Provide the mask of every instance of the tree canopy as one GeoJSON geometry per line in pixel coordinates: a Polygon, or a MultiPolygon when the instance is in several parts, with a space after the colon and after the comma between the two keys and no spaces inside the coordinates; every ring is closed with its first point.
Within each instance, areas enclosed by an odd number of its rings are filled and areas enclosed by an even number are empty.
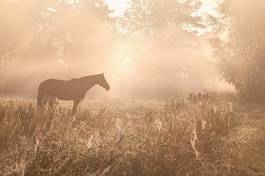
{"type": "MultiPolygon", "coordinates": [[[[82,68],[87,70],[86,74],[93,71],[93,67],[99,63],[103,63],[106,59],[111,48],[113,41],[112,37],[115,32],[115,20],[109,16],[110,12],[106,3],[102,0],[81,0],[77,2],[71,1],[57,1],[59,0],[43,1],[28,0],[14,1],[5,0],[0,2],[0,37],[2,40],[0,43],[0,73],[3,77],[0,81],[1,92],[8,92],[13,93],[13,89],[18,89],[13,84],[17,83],[19,85],[24,83],[27,77],[31,76],[31,84],[26,84],[30,87],[38,81],[36,78],[43,79],[51,75],[55,76],[60,73],[65,78],[74,73],[70,69],[75,67],[75,75],[80,75],[82,68]],[[87,60],[90,60],[90,64],[86,66],[87,60]],[[18,74],[13,73],[15,69],[18,74]]],[[[102,71],[105,65],[102,64],[102,71]]]]}
{"type": "Polygon", "coordinates": [[[5,0],[0,2],[0,36],[5,42],[0,42],[0,73],[3,77],[0,81],[0,92],[12,93],[23,90],[34,92],[36,86],[41,80],[53,77],[65,79],[93,73],[106,72],[110,73],[110,77],[117,87],[123,87],[125,93],[144,95],[159,96],[165,94],[182,94],[200,90],[211,86],[214,74],[212,63],[208,57],[208,45],[203,38],[195,34],[193,29],[207,27],[202,24],[201,17],[195,14],[201,6],[200,0],[187,0],[183,1],[167,0],[131,0],[123,16],[111,17],[112,12],[104,0],[85,0],[73,1],[63,0],[37,1],[31,0],[11,1],[5,0]]]}
{"type": "Polygon", "coordinates": [[[225,0],[220,7],[221,19],[219,20],[222,24],[223,28],[223,33],[211,41],[211,42],[215,49],[215,54],[219,59],[219,67],[226,80],[235,86],[236,90],[245,98],[256,101],[264,101],[265,89],[265,54],[264,50],[265,46],[265,35],[264,31],[265,27],[265,2],[262,0],[247,1],[235,0],[225,0]]]}

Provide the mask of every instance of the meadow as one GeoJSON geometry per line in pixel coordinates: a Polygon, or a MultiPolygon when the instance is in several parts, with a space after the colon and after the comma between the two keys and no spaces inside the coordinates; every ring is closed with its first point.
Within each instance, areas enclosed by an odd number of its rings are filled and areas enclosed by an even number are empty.
{"type": "Polygon", "coordinates": [[[26,176],[45,175],[58,176],[62,175],[71,176],[193,176],[245,176],[260,175],[265,169],[264,141],[265,127],[255,128],[246,122],[240,113],[235,113],[236,106],[223,95],[212,93],[203,93],[199,94],[191,94],[185,98],[174,99],[162,102],[154,101],[127,100],[111,99],[92,100],[83,102],[78,112],[75,116],[70,115],[70,107],[66,104],[61,104],[52,109],[48,108],[42,112],[36,110],[35,101],[0,99],[0,175],[12,176],[21,175],[26,176]]]}

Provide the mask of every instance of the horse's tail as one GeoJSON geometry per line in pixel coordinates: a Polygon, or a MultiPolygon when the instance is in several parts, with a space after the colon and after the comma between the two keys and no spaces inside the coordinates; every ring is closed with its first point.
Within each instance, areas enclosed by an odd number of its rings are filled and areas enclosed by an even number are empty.
{"type": "Polygon", "coordinates": [[[42,106],[42,102],[43,94],[44,96],[41,86],[41,84],[38,89],[37,100],[37,106],[38,108],[42,106]]]}

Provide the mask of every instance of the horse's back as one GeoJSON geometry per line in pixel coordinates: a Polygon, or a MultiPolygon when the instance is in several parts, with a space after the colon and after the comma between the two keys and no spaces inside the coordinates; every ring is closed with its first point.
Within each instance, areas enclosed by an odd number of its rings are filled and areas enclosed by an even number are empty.
{"type": "Polygon", "coordinates": [[[54,79],[49,79],[42,81],[40,84],[40,85],[48,83],[57,82],[62,82],[64,80],[54,79]]]}
{"type": "Polygon", "coordinates": [[[42,86],[47,86],[60,85],[65,84],[67,81],[55,79],[49,79],[42,81],[39,86],[41,87],[42,86]]]}
{"type": "Polygon", "coordinates": [[[58,89],[63,89],[65,87],[66,81],[54,79],[47,79],[40,83],[39,87],[39,91],[41,89],[45,91],[49,91],[48,92],[50,91],[55,92],[53,91],[58,91],[58,89]]]}
{"type": "Polygon", "coordinates": [[[39,90],[40,91],[51,96],[54,96],[60,99],[65,100],[72,100],[76,93],[79,93],[74,89],[76,89],[74,84],[70,81],[67,81],[55,79],[49,79],[40,83],[39,90]]]}

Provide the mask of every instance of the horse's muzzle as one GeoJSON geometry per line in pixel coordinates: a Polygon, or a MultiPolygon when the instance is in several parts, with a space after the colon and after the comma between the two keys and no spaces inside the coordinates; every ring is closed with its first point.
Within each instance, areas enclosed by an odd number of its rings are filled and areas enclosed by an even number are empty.
{"type": "Polygon", "coordinates": [[[110,89],[110,87],[104,89],[107,91],[111,90],[110,89]]]}

